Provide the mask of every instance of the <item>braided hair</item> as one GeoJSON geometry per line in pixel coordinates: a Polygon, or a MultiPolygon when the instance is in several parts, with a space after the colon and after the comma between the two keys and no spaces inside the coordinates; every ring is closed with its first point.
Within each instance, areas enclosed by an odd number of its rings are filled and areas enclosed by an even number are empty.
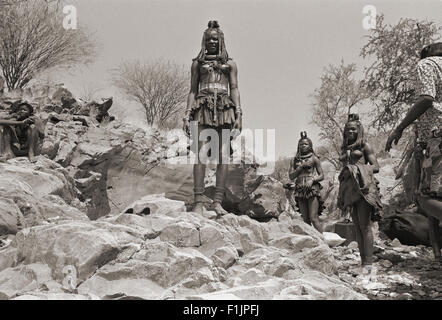
{"type": "Polygon", "coordinates": [[[208,22],[208,28],[204,31],[202,40],[201,49],[197,57],[192,60],[196,60],[201,63],[206,62],[206,41],[212,31],[216,31],[219,37],[219,50],[215,60],[217,60],[224,64],[229,60],[229,57],[226,48],[224,38],[224,34],[221,30],[217,21],[213,20],[208,22]]]}
{"type": "Polygon", "coordinates": [[[306,141],[308,142],[310,147],[310,151],[311,153],[316,155],[313,149],[313,144],[311,139],[307,137],[307,132],[305,131],[301,131],[300,136],[301,134],[301,137],[298,142],[298,146],[296,155],[294,159],[295,161],[301,159],[301,152],[299,146],[301,142],[305,140],[306,141]]]}
{"type": "Polygon", "coordinates": [[[363,126],[359,119],[359,115],[357,114],[350,114],[349,113],[347,122],[346,122],[343,134],[343,143],[341,148],[342,152],[345,152],[350,149],[361,148],[365,145],[366,140],[365,142],[364,130],[363,126]],[[357,127],[357,136],[356,140],[353,144],[349,144],[348,138],[346,132],[346,127],[351,123],[356,123],[357,127]]]}

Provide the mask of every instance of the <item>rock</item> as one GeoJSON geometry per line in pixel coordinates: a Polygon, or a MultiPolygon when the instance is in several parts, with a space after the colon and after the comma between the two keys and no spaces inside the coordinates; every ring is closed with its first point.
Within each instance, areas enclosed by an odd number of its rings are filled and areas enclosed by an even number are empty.
{"type": "Polygon", "coordinates": [[[387,286],[385,284],[378,282],[370,282],[368,283],[363,285],[363,288],[367,290],[382,290],[387,289],[387,286]]]}
{"type": "Polygon", "coordinates": [[[158,215],[154,216],[151,215],[147,216],[140,216],[132,214],[122,214],[109,218],[104,218],[98,219],[111,223],[124,225],[138,230],[141,234],[143,232],[144,238],[153,239],[159,236],[161,232],[165,227],[170,225],[176,222],[176,219],[170,217],[158,215]]]}
{"type": "Polygon", "coordinates": [[[297,234],[306,235],[310,236],[320,242],[325,240],[322,234],[318,232],[315,228],[310,225],[306,224],[302,219],[293,219],[289,227],[290,232],[297,234]]]}
{"type": "Polygon", "coordinates": [[[338,235],[339,234],[328,232],[323,232],[323,235],[327,244],[331,247],[332,247],[338,246],[342,244],[347,240],[342,238],[338,235]]]}
{"type": "Polygon", "coordinates": [[[63,301],[70,300],[98,300],[100,299],[96,296],[92,295],[81,295],[77,294],[61,293],[52,293],[32,292],[32,293],[21,295],[14,298],[11,300],[65,300],[63,301]]]}
{"type": "Polygon", "coordinates": [[[326,275],[333,275],[337,273],[338,267],[336,260],[335,260],[331,251],[329,247],[325,244],[322,244],[314,248],[303,250],[300,257],[301,261],[308,267],[314,270],[320,271],[326,275]]]}
{"type": "Polygon", "coordinates": [[[199,250],[207,256],[209,257],[215,253],[219,248],[228,247],[232,250],[237,254],[234,244],[234,239],[229,231],[223,226],[218,224],[212,225],[206,225],[201,227],[199,231],[201,244],[199,250]]]}
{"type": "Polygon", "coordinates": [[[8,199],[0,199],[0,236],[7,234],[13,234],[17,233],[18,229],[25,223],[24,218],[21,212],[16,204],[12,200],[8,199]]]}
{"type": "MultiPolygon", "coordinates": [[[[383,218],[379,225],[381,230],[391,239],[397,239],[401,244],[414,246],[421,245],[431,246],[429,239],[428,219],[424,215],[413,212],[403,212],[397,211],[396,213],[387,217],[383,218]]],[[[440,241],[442,241],[442,234],[440,231],[441,237],[440,241]]],[[[442,227],[439,228],[442,232],[442,227]]]]}
{"type": "Polygon", "coordinates": [[[101,268],[89,279],[79,286],[78,292],[82,294],[91,293],[101,298],[121,293],[127,296],[136,296],[145,299],[156,299],[166,293],[166,288],[179,284],[189,287],[197,287],[208,281],[217,281],[217,275],[211,261],[196,250],[191,248],[177,248],[169,244],[155,240],[147,241],[145,248],[133,255],[130,260],[124,263],[107,264],[101,268]]]}
{"type": "Polygon", "coordinates": [[[197,295],[193,295],[186,298],[196,300],[211,300],[218,299],[221,297],[234,297],[234,299],[254,300],[258,300],[267,299],[275,295],[280,291],[283,284],[277,280],[271,279],[258,285],[242,286],[237,287],[219,291],[214,293],[210,293],[197,295]]]}
{"type": "Polygon", "coordinates": [[[185,204],[181,201],[171,200],[164,197],[164,194],[154,194],[145,196],[139,200],[135,201],[122,212],[140,215],[147,215],[151,214],[160,215],[164,215],[171,212],[177,212],[186,211],[185,204]]]}
{"type": "Polygon", "coordinates": [[[411,300],[413,299],[413,295],[412,295],[409,293],[404,293],[400,294],[397,298],[403,300],[411,300]]]}
{"type": "Polygon", "coordinates": [[[80,280],[84,280],[91,275],[101,266],[114,259],[122,248],[129,243],[141,241],[129,233],[131,229],[126,229],[108,224],[101,223],[96,225],[86,222],[76,221],[74,222],[65,222],[58,225],[37,226],[29,229],[25,229],[19,232],[11,245],[17,249],[17,260],[27,264],[32,263],[46,263],[51,269],[56,280],[63,279],[66,266],[73,266],[80,280]]]}
{"type": "Polygon", "coordinates": [[[211,257],[210,257],[213,262],[215,266],[220,267],[226,269],[230,268],[239,258],[239,257],[238,253],[236,249],[231,247],[232,246],[228,246],[226,247],[222,247],[217,249],[211,257]]]}
{"type": "Polygon", "coordinates": [[[318,244],[316,240],[309,236],[301,235],[285,235],[281,237],[273,240],[269,242],[269,245],[275,246],[275,247],[283,249],[287,249],[294,253],[299,252],[306,248],[312,248],[317,246],[318,244]]]}
{"type": "Polygon", "coordinates": [[[59,86],[52,96],[51,99],[55,104],[59,105],[64,109],[70,109],[72,106],[76,101],[71,92],[67,89],[62,86],[59,86]]]}
{"type": "Polygon", "coordinates": [[[350,249],[354,250],[358,250],[358,243],[356,241],[352,241],[347,247],[350,249]]]}
{"type": "Polygon", "coordinates": [[[390,246],[394,247],[398,247],[402,246],[401,242],[396,238],[392,240],[390,244],[390,246]]]}
{"type": "MultiPolygon", "coordinates": [[[[57,173],[53,170],[48,168],[49,173],[41,170],[35,170],[36,166],[45,165],[41,163],[31,164],[27,161],[21,164],[18,159],[11,159],[5,164],[0,163],[0,171],[2,172],[0,176],[0,193],[7,192],[14,188],[21,190],[21,192],[32,194],[38,198],[48,195],[58,195],[67,200],[73,199],[72,189],[70,189],[67,181],[63,174],[57,173]]],[[[42,159],[40,156],[38,160],[42,159]]]]}
{"type": "Polygon", "coordinates": [[[192,224],[185,222],[178,222],[166,227],[161,231],[160,236],[161,241],[163,241],[171,243],[178,247],[198,247],[201,245],[200,238],[200,234],[197,228],[192,224]]]}
{"type": "Polygon", "coordinates": [[[239,207],[240,212],[246,214],[252,218],[262,221],[267,221],[273,218],[277,218],[280,213],[284,211],[285,203],[286,199],[284,190],[282,186],[282,183],[269,176],[259,176],[255,181],[250,184],[249,188],[251,192],[247,194],[247,198],[246,198],[240,202],[239,207]]]}
{"type": "Polygon", "coordinates": [[[29,291],[36,290],[46,283],[53,281],[51,274],[51,270],[46,264],[31,264],[12,268],[8,268],[0,272],[0,299],[10,299],[22,293],[29,291]]]}
{"type": "Polygon", "coordinates": [[[79,115],[88,116],[95,119],[96,121],[101,122],[105,119],[110,117],[108,111],[111,107],[113,102],[113,98],[111,97],[106,99],[102,99],[101,103],[94,101],[88,102],[78,101],[75,107],[70,111],[72,114],[79,115]]]}
{"type": "MultiPolygon", "coordinates": [[[[351,288],[344,285],[334,278],[326,276],[318,272],[310,272],[291,282],[289,288],[292,294],[303,296],[307,295],[316,300],[320,299],[333,300],[368,300],[364,295],[354,292],[351,288]]],[[[281,292],[281,298],[284,298],[284,293],[288,293],[287,292],[281,292]]]]}
{"type": "Polygon", "coordinates": [[[388,260],[382,260],[378,263],[380,263],[380,265],[386,268],[389,268],[393,266],[393,264],[388,260]]]}

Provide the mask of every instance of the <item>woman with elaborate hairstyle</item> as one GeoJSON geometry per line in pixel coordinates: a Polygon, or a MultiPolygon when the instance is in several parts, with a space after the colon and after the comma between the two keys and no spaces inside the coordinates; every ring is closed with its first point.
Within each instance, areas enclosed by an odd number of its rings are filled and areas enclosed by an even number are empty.
{"type": "MultiPolygon", "coordinates": [[[[223,139],[222,131],[235,129],[242,131],[242,112],[240,104],[240,97],[237,78],[237,66],[228,55],[224,40],[224,36],[217,21],[209,21],[208,26],[203,35],[202,47],[198,55],[193,61],[191,69],[191,85],[188,97],[186,113],[183,119],[183,129],[192,136],[196,136],[196,132],[190,133],[190,121],[196,121],[198,125],[197,140],[198,150],[194,150],[197,154],[197,162],[194,166],[194,195],[195,205],[193,211],[199,213],[204,211],[203,199],[206,164],[204,158],[202,148],[207,141],[202,141],[201,132],[206,129],[215,129],[218,135],[219,150],[215,150],[217,154],[216,187],[211,209],[215,211],[219,216],[227,213],[221,206],[224,197],[228,168],[228,164],[223,163],[222,159],[228,159],[231,154],[230,136],[223,139]]],[[[209,158],[214,150],[208,149],[209,158]]]]}
{"type": "Polygon", "coordinates": [[[344,211],[350,210],[355,230],[356,238],[360,253],[361,263],[365,271],[370,271],[373,263],[373,256],[374,242],[372,228],[372,222],[380,219],[379,212],[382,208],[377,182],[374,177],[374,173],[379,173],[379,166],[376,157],[372,148],[366,141],[364,135],[364,130],[357,114],[349,114],[347,123],[345,125],[343,136],[342,154],[340,158],[344,165],[339,177],[340,187],[339,185],[338,207],[344,211]]]}
{"type": "Polygon", "coordinates": [[[290,179],[295,181],[294,187],[290,186],[288,188],[294,188],[293,195],[304,221],[308,224],[312,224],[318,231],[322,233],[322,226],[319,220],[319,216],[323,208],[323,202],[321,199],[320,191],[322,188],[319,182],[323,180],[324,176],[320,161],[313,150],[313,143],[307,136],[307,134],[304,130],[299,141],[296,155],[290,163],[289,176],[290,179]]]}
{"type": "Polygon", "coordinates": [[[415,156],[418,161],[419,180],[416,186],[417,205],[426,213],[429,223],[429,235],[433,250],[435,259],[442,260],[441,247],[439,240],[439,224],[442,219],[442,41],[428,45],[421,50],[420,59],[417,65],[417,98],[414,104],[401,122],[390,135],[386,144],[386,152],[391,149],[393,142],[397,144],[403,132],[409,125],[418,120],[415,124],[416,128],[416,144],[415,156]]]}

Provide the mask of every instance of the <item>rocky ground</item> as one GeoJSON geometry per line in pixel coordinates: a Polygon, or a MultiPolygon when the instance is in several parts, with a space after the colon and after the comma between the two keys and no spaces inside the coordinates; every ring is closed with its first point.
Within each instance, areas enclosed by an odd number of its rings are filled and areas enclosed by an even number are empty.
{"type": "Polygon", "coordinates": [[[338,262],[339,278],[346,283],[350,285],[357,291],[365,295],[370,299],[375,300],[442,300],[442,263],[434,260],[433,254],[431,248],[422,245],[416,246],[411,246],[401,245],[399,241],[396,239],[392,241],[388,240],[379,240],[375,248],[375,261],[374,265],[376,269],[372,275],[366,275],[361,273],[359,255],[356,242],[352,242],[347,246],[340,246],[332,249],[334,257],[338,262]]]}
{"type": "Polygon", "coordinates": [[[127,207],[120,214],[104,216],[94,221],[88,220],[86,213],[66,203],[75,204],[69,192],[71,182],[63,177],[63,167],[40,155],[34,165],[23,159],[12,159],[0,165],[0,199],[9,205],[0,207],[2,235],[0,254],[0,298],[7,299],[367,299],[337,278],[337,263],[324,237],[297,217],[284,213],[277,220],[261,223],[245,215],[229,214],[218,219],[214,213],[208,210],[203,216],[187,211],[184,202],[165,198],[162,194],[145,196],[127,207]]]}

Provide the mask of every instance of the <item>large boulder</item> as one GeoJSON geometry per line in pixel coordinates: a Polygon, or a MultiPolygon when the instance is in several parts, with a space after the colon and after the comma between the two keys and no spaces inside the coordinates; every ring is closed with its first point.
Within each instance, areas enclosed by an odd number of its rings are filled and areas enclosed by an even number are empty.
{"type": "Polygon", "coordinates": [[[51,269],[55,279],[60,280],[64,278],[64,268],[67,266],[73,266],[78,274],[78,279],[84,280],[90,276],[101,266],[116,258],[118,254],[123,248],[131,243],[141,242],[143,237],[134,230],[127,227],[120,227],[102,222],[98,224],[89,222],[76,221],[74,222],[63,222],[57,225],[38,226],[23,230],[18,233],[11,246],[17,248],[17,261],[21,261],[26,264],[37,263],[43,263],[48,265],[51,269]]]}
{"type": "Polygon", "coordinates": [[[44,289],[48,290],[49,288],[57,290],[61,286],[51,278],[51,269],[45,264],[36,263],[38,264],[30,264],[6,269],[0,272],[0,300],[9,299],[13,298],[21,294],[31,291],[44,289]]]}
{"type": "MultiPolygon", "coordinates": [[[[396,211],[396,214],[390,215],[382,219],[379,224],[380,230],[386,234],[391,239],[398,239],[402,244],[415,246],[418,245],[432,246],[429,239],[429,226],[427,217],[417,212],[406,212],[396,211]]],[[[442,243],[442,228],[441,225],[439,234],[441,235],[439,242],[442,243]]]]}
{"type": "Polygon", "coordinates": [[[263,221],[267,221],[273,218],[277,218],[281,212],[285,209],[286,198],[282,183],[269,176],[260,176],[247,187],[252,191],[242,200],[238,207],[240,211],[255,219],[263,221]]]}
{"type": "Polygon", "coordinates": [[[87,216],[80,210],[84,207],[77,198],[78,193],[74,185],[73,180],[65,169],[56,163],[42,156],[37,156],[37,163],[30,163],[28,159],[24,158],[9,159],[6,163],[0,163],[0,203],[6,204],[0,210],[0,225],[1,233],[15,233],[22,228],[29,227],[59,220],[87,220],[87,216]]]}

